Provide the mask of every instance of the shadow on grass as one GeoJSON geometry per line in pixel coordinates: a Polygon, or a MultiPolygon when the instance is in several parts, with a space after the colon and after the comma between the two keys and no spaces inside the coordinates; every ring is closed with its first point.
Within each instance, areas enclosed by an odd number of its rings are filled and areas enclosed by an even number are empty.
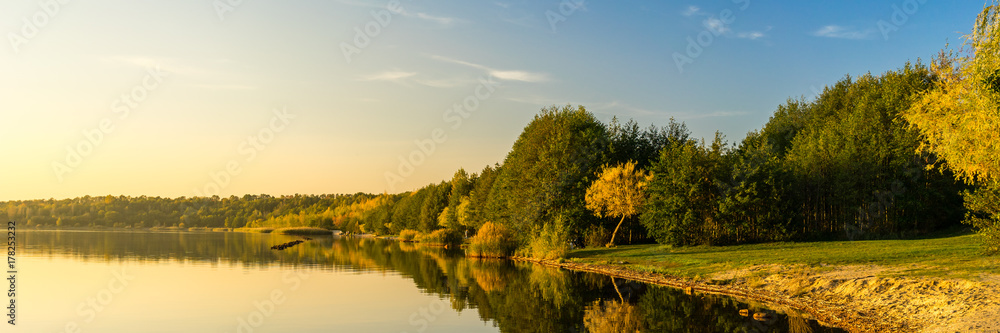
{"type": "Polygon", "coordinates": [[[610,248],[587,248],[575,250],[568,254],[567,258],[591,257],[604,256],[622,256],[621,253],[643,248],[644,246],[631,245],[629,246],[621,246],[610,248]]]}

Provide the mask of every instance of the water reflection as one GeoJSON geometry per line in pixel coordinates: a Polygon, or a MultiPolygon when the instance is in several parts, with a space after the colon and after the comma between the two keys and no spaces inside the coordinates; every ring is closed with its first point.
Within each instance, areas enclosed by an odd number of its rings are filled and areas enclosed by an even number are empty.
{"type": "MultiPolygon", "coordinates": [[[[309,240],[294,236],[259,234],[199,232],[73,232],[33,231],[20,234],[27,256],[96,261],[180,262],[214,266],[219,264],[260,269],[304,267],[308,269],[365,273],[377,272],[405,277],[421,292],[445,300],[453,312],[472,311],[484,322],[503,332],[841,332],[805,319],[738,302],[731,298],[711,295],[687,295],[683,291],[595,274],[548,268],[532,264],[490,259],[466,259],[460,251],[421,247],[413,244],[375,239],[358,239],[310,236],[309,240]],[[300,239],[304,242],[280,251],[272,250],[272,246],[288,243],[300,239]],[[753,313],[767,313],[754,320],[753,313]]],[[[429,333],[436,330],[429,325],[439,315],[430,307],[426,312],[416,312],[408,319],[413,330],[428,327],[429,333]]],[[[322,316],[300,317],[298,325],[314,328],[332,324],[322,316]]],[[[306,313],[323,309],[295,309],[290,311],[306,313]]],[[[456,331],[483,327],[479,326],[453,327],[456,331]]],[[[379,320],[376,312],[371,320],[379,320]]]]}

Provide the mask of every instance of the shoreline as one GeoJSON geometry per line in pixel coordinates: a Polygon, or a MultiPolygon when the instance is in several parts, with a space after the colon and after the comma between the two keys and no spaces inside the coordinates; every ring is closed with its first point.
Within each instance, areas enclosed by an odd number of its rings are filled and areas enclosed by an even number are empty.
{"type": "Polygon", "coordinates": [[[1000,330],[1000,302],[996,301],[1000,283],[981,283],[970,281],[904,277],[877,277],[872,273],[889,272],[886,268],[862,266],[840,266],[825,272],[778,265],[765,265],[740,272],[722,272],[715,274],[716,279],[706,282],[660,273],[648,272],[628,267],[628,263],[602,264],[547,260],[512,256],[515,261],[530,262],[550,267],[595,273],[681,289],[687,291],[723,295],[770,305],[779,310],[789,310],[800,313],[823,324],[853,332],[992,332],[1000,330]],[[753,280],[750,276],[762,272],[772,272],[765,280],[753,280]]]}

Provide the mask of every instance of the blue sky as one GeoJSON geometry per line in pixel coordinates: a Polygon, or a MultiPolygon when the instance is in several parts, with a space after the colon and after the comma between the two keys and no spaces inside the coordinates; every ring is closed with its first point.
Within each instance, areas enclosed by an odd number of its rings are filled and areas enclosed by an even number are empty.
{"type": "Polygon", "coordinates": [[[603,120],[632,118],[644,125],[664,125],[672,117],[687,123],[697,137],[709,137],[719,129],[733,142],[763,125],[777,106],[791,97],[807,97],[849,74],[882,73],[922,57],[925,61],[948,43],[958,45],[983,7],[983,1],[689,1],[685,2],[603,1],[341,1],[185,0],[174,1],[50,0],[42,1],[6,1],[0,4],[0,27],[6,38],[0,49],[0,137],[0,200],[114,194],[167,196],[318,193],[401,192],[446,179],[461,166],[472,172],[503,159],[521,130],[544,105],[582,104],[603,120]]]}

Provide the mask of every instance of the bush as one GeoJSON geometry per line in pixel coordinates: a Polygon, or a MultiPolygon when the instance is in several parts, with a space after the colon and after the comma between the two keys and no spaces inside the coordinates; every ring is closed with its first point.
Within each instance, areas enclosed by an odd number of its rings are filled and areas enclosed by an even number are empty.
{"type": "Polygon", "coordinates": [[[429,234],[425,234],[419,237],[419,241],[422,243],[434,245],[442,245],[446,247],[460,246],[464,240],[463,232],[453,229],[449,229],[439,229],[429,234]]]}
{"type": "Polygon", "coordinates": [[[420,235],[418,231],[407,229],[400,231],[399,238],[399,240],[406,242],[412,242],[416,240],[420,235]]]}
{"type": "Polygon", "coordinates": [[[983,244],[983,251],[987,254],[993,255],[1000,254],[1000,203],[1000,184],[989,186],[984,186],[973,191],[967,191],[963,194],[966,207],[968,211],[965,222],[972,225],[974,229],[981,237],[983,244]]]}
{"type": "Polygon", "coordinates": [[[584,240],[585,246],[590,247],[603,247],[610,242],[611,234],[607,229],[602,226],[596,225],[591,225],[585,233],[584,240]]]}
{"type": "Polygon", "coordinates": [[[569,251],[569,230],[565,226],[562,216],[560,215],[554,221],[545,224],[543,228],[537,234],[537,236],[532,237],[526,250],[528,255],[535,258],[551,260],[555,259],[564,258],[569,251]]]}
{"type": "Polygon", "coordinates": [[[503,225],[490,222],[485,222],[480,228],[472,239],[467,252],[467,256],[479,257],[502,258],[508,257],[513,254],[517,247],[517,241],[512,230],[503,225]]]}

